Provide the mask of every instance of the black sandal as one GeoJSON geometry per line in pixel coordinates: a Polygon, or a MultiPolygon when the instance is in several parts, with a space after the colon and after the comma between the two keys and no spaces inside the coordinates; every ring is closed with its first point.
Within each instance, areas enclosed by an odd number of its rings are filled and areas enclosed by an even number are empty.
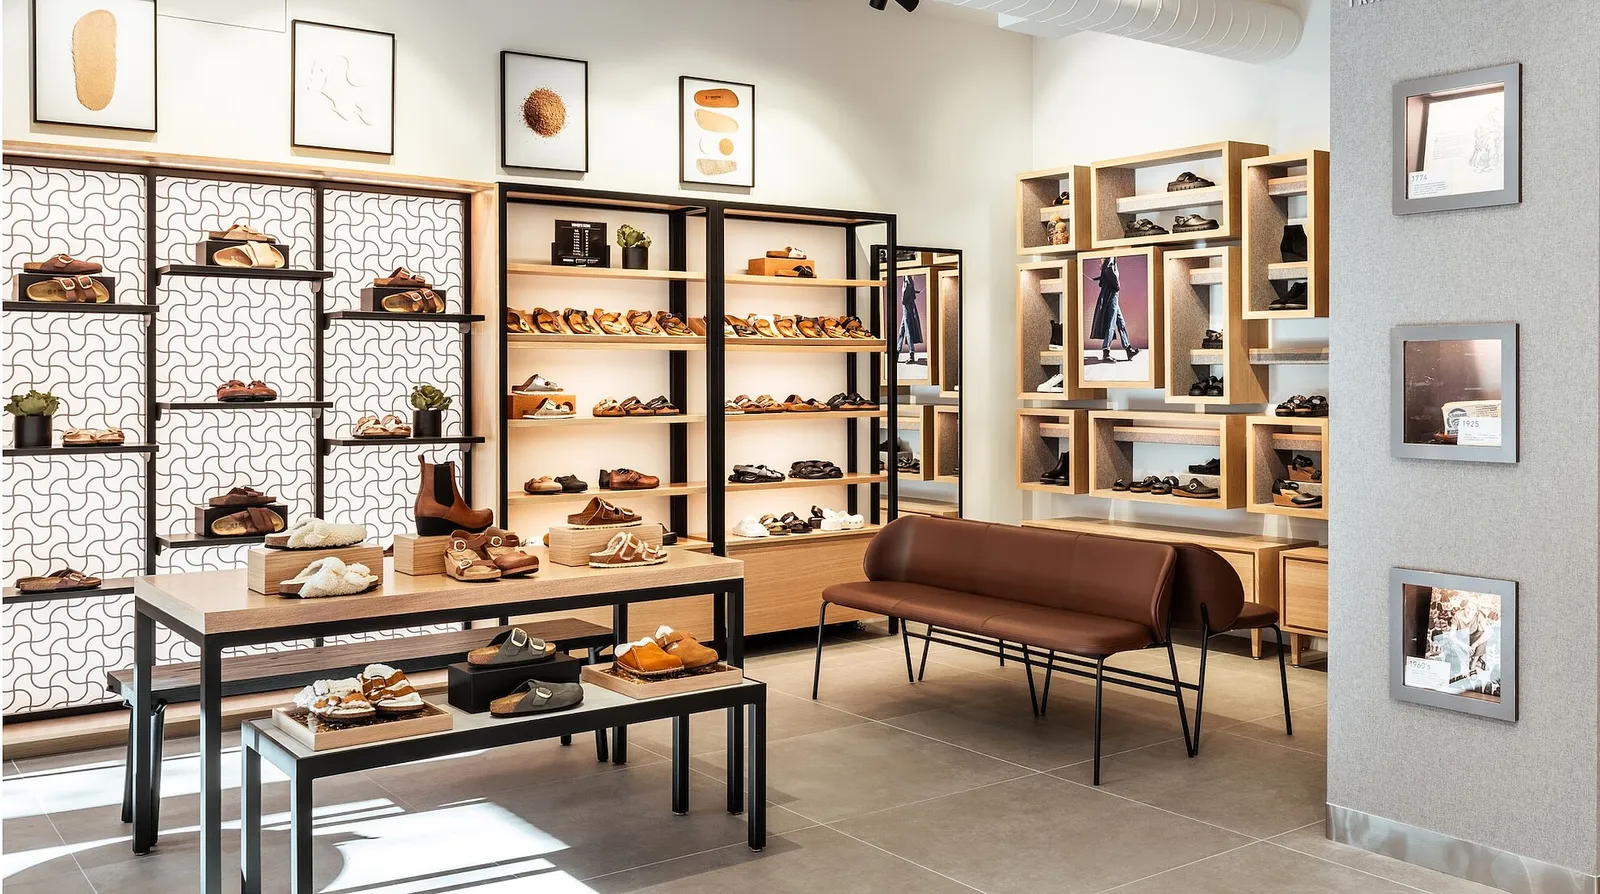
{"type": "Polygon", "coordinates": [[[1125,492],[1129,491],[1129,485],[1126,480],[1118,478],[1112,485],[1111,490],[1115,492],[1125,492]]]}
{"type": "Polygon", "coordinates": [[[1159,483],[1160,479],[1155,476],[1148,476],[1143,479],[1130,485],[1129,490],[1135,493],[1149,493],[1155,484],[1159,483]]]}
{"type": "Polygon", "coordinates": [[[1299,406],[1294,409],[1294,415],[1298,417],[1324,417],[1328,415],[1328,401],[1326,397],[1321,395],[1313,395],[1302,402],[1299,406]]]}
{"type": "Polygon", "coordinates": [[[1295,395],[1276,406],[1275,415],[1279,417],[1290,417],[1295,416],[1307,399],[1301,395],[1295,395]]]}
{"type": "Polygon", "coordinates": [[[1174,181],[1168,182],[1167,191],[1172,192],[1216,186],[1214,182],[1188,171],[1184,171],[1174,181]]]}
{"type": "Polygon", "coordinates": [[[1202,349],[1216,350],[1224,348],[1223,339],[1223,333],[1219,331],[1207,329],[1201,344],[1202,349]]]}

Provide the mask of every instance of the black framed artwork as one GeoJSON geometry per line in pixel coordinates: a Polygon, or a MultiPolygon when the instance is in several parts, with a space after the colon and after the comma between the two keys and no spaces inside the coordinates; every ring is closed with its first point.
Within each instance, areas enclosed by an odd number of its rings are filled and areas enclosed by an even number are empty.
{"type": "Polygon", "coordinates": [[[34,0],[30,5],[30,92],[33,120],[38,123],[72,125],[153,133],[157,129],[156,0],[34,0]]]}
{"type": "Polygon", "coordinates": [[[586,173],[588,169],[588,65],[586,61],[510,51],[501,51],[500,131],[502,167],[586,173]]]}
{"type": "Polygon", "coordinates": [[[680,76],[680,182],[687,184],[704,184],[752,188],[755,183],[755,88],[752,84],[680,76]]]}
{"type": "Polygon", "coordinates": [[[394,149],[395,66],[395,34],[301,20],[291,22],[291,143],[298,148],[328,149],[392,156],[394,149]]]}

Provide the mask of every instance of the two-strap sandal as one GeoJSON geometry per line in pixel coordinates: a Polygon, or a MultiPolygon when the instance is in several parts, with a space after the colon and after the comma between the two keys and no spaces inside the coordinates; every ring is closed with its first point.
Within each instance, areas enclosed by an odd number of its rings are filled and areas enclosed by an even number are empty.
{"type": "Polygon", "coordinates": [[[533,395],[549,393],[558,393],[563,390],[560,385],[537,373],[528,377],[524,382],[517,385],[511,390],[513,394],[533,395]]]}
{"type": "Polygon", "coordinates": [[[18,591],[27,593],[64,592],[94,589],[100,587],[103,582],[101,578],[88,575],[71,568],[64,568],[42,576],[31,576],[18,578],[14,585],[18,591]]]}
{"type": "Polygon", "coordinates": [[[782,404],[787,412],[830,412],[833,408],[814,398],[803,398],[797,394],[790,394],[782,404]]]}
{"type": "Polygon", "coordinates": [[[347,563],[335,556],[328,556],[312,562],[296,576],[279,584],[279,593],[285,597],[320,598],[361,594],[376,589],[381,580],[378,575],[372,574],[368,566],[360,563],[347,563]]]}
{"type": "Polygon", "coordinates": [[[557,650],[556,645],[532,636],[522,627],[513,627],[496,635],[486,646],[471,650],[467,656],[467,665],[475,667],[507,667],[529,665],[544,662],[554,656],[557,650]]]}
{"type": "Polygon", "coordinates": [[[559,400],[555,398],[542,398],[532,411],[524,414],[522,418],[529,419],[570,419],[576,416],[575,404],[569,400],[559,400]]]}
{"type": "Polygon", "coordinates": [[[110,302],[111,294],[104,284],[88,275],[59,276],[52,279],[31,284],[24,293],[28,300],[43,303],[74,303],[97,304],[110,302]]]}
{"type": "Polygon", "coordinates": [[[630,310],[623,316],[632,334],[656,337],[666,335],[653,313],[649,311],[630,310]]]}
{"type": "Polygon", "coordinates": [[[222,537],[268,535],[283,531],[287,527],[283,517],[268,509],[258,506],[253,506],[216,519],[210,525],[211,535],[222,537]]]}
{"type": "Polygon", "coordinates": [[[598,497],[593,497],[582,511],[567,516],[568,527],[583,529],[620,528],[637,526],[642,523],[642,517],[631,510],[616,505],[598,497]]]}
{"type": "Polygon", "coordinates": [[[270,549],[288,550],[327,549],[348,546],[364,542],[369,531],[364,524],[340,524],[313,517],[304,517],[281,532],[265,536],[264,546],[270,549]]]}
{"type": "Polygon", "coordinates": [[[1124,238],[1135,238],[1169,234],[1167,230],[1147,218],[1137,218],[1130,223],[1124,225],[1124,238]]]}
{"type": "Polygon", "coordinates": [[[758,484],[778,482],[785,480],[782,473],[762,465],[735,465],[732,472],[728,477],[728,482],[736,484],[758,484]]]}
{"type": "Polygon", "coordinates": [[[396,414],[388,414],[381,417],[369,414],[359,418],[352,426],[352,434],[353,438],[378,440],[389,439],[402,439],[412,437],[412,426],[396,414]]]}
{"type": "Polygon", "coordinates": [[[729,314],[724,316],[725,331],[739,338],[748,338],[759,337],[760,333],[750,325],[746,319],[729,314]]]}
{"type": "Polygon", "coordinates": [[[285,267],[285,258],[272,243],[261,241],[245,241],[240,244],[218,250],[212,256],[215,264],[222,267],[237,268],[277,269],[285,267]]]}
{"type": "Polygon", "coordinates": [[[1176,233],[1197,232],[1216,229],[1220,226],[1216,219],[1210,219],[1198,214],[1175,215],[1172,231],[1176,233]]]}
{"type": "Polygon", "coordinates": [[[264,402],[275,401],[278,397],[277,392],[261,380],[251,380],[248,384],[235,378],[218,387],[216,394],[218,402],[264,402]]]}
{"type": "Polygon", "coordinates": [[[628,531],[619,531],[600,552],[590,554],[589,567],[606,569],[647,566],[665,563],[669,559],[663,548],[654,547],[628,531]]]}
{"type": "Polygon", "coordinates": [[[575,707],[583,703],[584,691],[581,683],[558,683],[530,680],[521,684],[509,694],[490,703],[490,716],[495,717],[509,717],[549,713],[575,707]]]}
{"type": "Polygon", "coordinates": [[[319,721],[340,724],[361,724],[375,719],[377,715],[376,709],[365,699],[361,682],[356,677],[336,680],[319,680],[303,688],[295,697],[295,703],[319,721]]]}
{"type": "Polygon", "coordinates": [[[62,441],[63,446],[106,446],[119,445],[125,443],[125,433],[119,426],[100,429],[69,428],[64,434],[62,441]]]}
{"type": "Polygon", "coordinates": [[[451,578],[465,582],[487,582],[500,580],[503,575],[501,568],[487,555],[486,548],[489,539],[485,533],[473,534],[459,530],[453,532],[444,552],[444,571],[451,578]]]}
{"type": "Polygon", "coordinates": [[[404,266],[399,266],[389,276],[374,278],[372,285],[378,287],[384,287],[414,289],[428,289],[432,287],[429,280],[404,266]]]}
{"type": "Polygon", "coordinates": [[[384,297],[381,303],[384,310],[391,313],[408,314],[443,314],[446,308],[444,299],[429,288],[421,288],[393,294],[384,297]]]}
{"type": "Polygon", "coordinates": [[[386,664],[376,663],[367,665],[360,677],[364,697],[380,715],[402,716],[424,710],[427,706],[420,694],[410,683],[403,671],[386,664]]]}
{"type": "Polygon", "coordinates": [[[32,273],[51,274],[61,276],[74,276],[101,273],[104,269],[100,263],[73,258],[70,254],[59,253],[41,261],[31,261],[23,263],[23,271],[32,273]]]}

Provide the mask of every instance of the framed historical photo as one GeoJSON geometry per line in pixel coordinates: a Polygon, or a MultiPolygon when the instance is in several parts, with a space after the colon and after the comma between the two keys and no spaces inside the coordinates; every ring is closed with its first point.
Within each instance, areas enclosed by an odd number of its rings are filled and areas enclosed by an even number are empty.
{"type": "Polygon", "coordinates": [[[1394,89],[1394,144],[1396,153],[1393,190],[1393,211],[1402,214],[1520,203],[1521,65],[1509,65],[1400,83],[1394,89]]]}
{"type": "Polygon", "coordinates": [[[936,382],[937,360],[934,353],[937,327],[938,299],[935,271],[924,267],[896,267],[896,283],[886,299],[896,302],[897,329],[891,336],[891,346],[896,366],[897,384],[902,385],[927,385],[936,382]]]}
{"type": "Polygon", "coordinates": [[[291,22],[291,143],[296,147],[392,155],[394,144],[395,71],[395,34],[299,20],[291,22]]]}
{"type": "Polygon", "coordinates": [[[143,132],[157,131],[156,0],[33,0],[31,7],[31,84],[32,118],[37,123],[85,126],[143,132]]]}
{"type": "Polygon", "coordinates": [[[586,61],[508,51],[501,51],[501,100],[500,117],[501,161],[502,167],[583,173],[588,171],[588,65],[586,61]]]}
{"type": "Polygon", "coordinates": [[[687,184],[703,184],[753,188],[755,182],[755,86],[748,84],[683,76],[680,80],[680,182],[687,184]]]}
{"type": "Polygon", "coordinates": [[[1391,606],[1390,617],[1391,642],[1390,693],[1396,699],[1512,722],[1517,721],[1517,583],[1510,581],[1396,568],[1390,571],[1391,606]]]}
{"type": "Polygon", "coordinates": [[[1158,248],[1125,248],[1079,253],[1077,293],[1080,304],[1075,332],[1067,336],[1073,340],[1073,354],[1065,360],[1078,366],[1078,384],[1085,388],[1163,388],[1165,376],[1162,360],[1162,250],[1158,248]]]}
{"type": "Polygon", "coordinates": [[[1513,323],[1394,327],[1391,336],[1391,452],[1394,457],[1504,463],[1518,462],[1518,326],[1513,323]]]}

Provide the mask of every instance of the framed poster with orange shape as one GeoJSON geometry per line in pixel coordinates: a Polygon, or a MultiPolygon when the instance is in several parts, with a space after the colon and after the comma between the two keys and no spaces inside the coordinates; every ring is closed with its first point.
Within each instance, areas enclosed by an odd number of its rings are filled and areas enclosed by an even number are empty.
{"type": "Polygon", "coordinates": [[[755,86],[750,84],[681,76],[680,81],[680,182],[687,184],[705,184],[748,188],[754,186],[755,130],[755,86]]]}
{"type": "Polygon", "coordinates": [[[146,132],[157,131],[157,51],[156,2],[150,0],[32,0],[30,22],[32,50],[30,71],[32,116],[35,122],[146,132]]]}

